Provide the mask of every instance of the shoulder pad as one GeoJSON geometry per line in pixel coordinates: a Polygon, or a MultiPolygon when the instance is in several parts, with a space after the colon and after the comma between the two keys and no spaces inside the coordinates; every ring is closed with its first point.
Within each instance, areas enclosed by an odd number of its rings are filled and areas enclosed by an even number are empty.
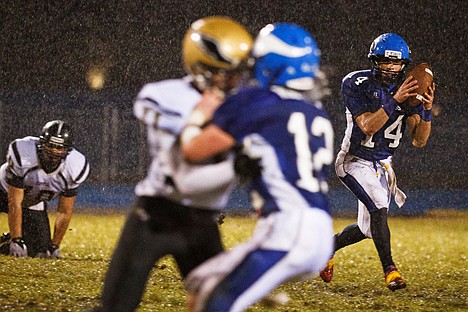
{"type": "Polygon", "coordinates": [[[84,182],[88,176],[90,168],[89,169],[89,164],[85,156],[75,149],[72,149],[68,156],[66,157],[64,167],[64,171],[65,177],[74,183],[79,184],[84,182]]]}
{"type": "Polygon", "coordinates": [[[133,108],[134,115],[141,121],[148,125],[171,132],[178,134],[185,124],[193,109],[200,99],[201,95],[186,79],[172,79],[148,84],[144,86],[138,95],[133,108]]]}
{"type": "Polygon", "coordinates": [[[14,140],[9,146],[8,153],[8,157],[12,162],[15,167],[20,168],[24,170],[34,167],[38,165],[38,159],[37,154],[36,145],[39,140],[40,139],[36,137],[29,136],[24,138],[14,140]]]}

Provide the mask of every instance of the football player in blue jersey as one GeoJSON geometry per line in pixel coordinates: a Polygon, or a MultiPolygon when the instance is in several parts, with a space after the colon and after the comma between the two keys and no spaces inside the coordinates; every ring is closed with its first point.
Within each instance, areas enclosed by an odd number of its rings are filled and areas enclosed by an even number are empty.
{"type": "Polygon", "coordinates": [[[0,211],[8,214],[9,233],[5,233],[2,238],[4,243],[0,248],[0,252],[17,257],[37,257],[60,258],[60,252],[59,248],[67,229],[72,216],[73,207],[78,191],[79,186],[85,181],[89,173],[89,165],[84,155],[75,149],[72,130],[68,123],[58,120],[47,122],[39,137],[30,136],[14,140],[9,146],[7,157],[7,162],[0,167],[0,211]],[[54,232],[52,238],[47,211],[47,202],[59,196],[54,232]]]}
{"type": "MultiPolygon", "coordinates": [[[[405,130],[409,131],[414,147],[424,147],[431,132],[431,112],[435,89],[434,83],[424,95],[420,105],[412,106],[404,102],[409,98],[416,95],[415,91],[418,82],[410,77],[405,77],[405,68],[411,61],[410,50],[404,39],[394,33],[386,33],[377,37],[371,45],[368,57],[372,63],[372,69],[352,72],[343,78],[341,91],[346,111],[347,126],[341,148],[336,160],[336,172],[341,181],[358,198],[358,215],[357,222],[348,226],[340,233],[335,235],[335,252],[344,247],[358,242],[366,238],[372,238],[378,253],[382,265],[387,286],[392,291],[407,287],[392,259],[390,239],[390,232],[387,221],[387,215],[392,195],[398,206],[403,205],[406,195],[397,187],[395,174],[392,168],[392,156],[399,145],[405,130]]],[[[332,258],[320,275],[325,282],[331,282],[333,271],[334,259],[332,258]]]]}
{"type": "Polygon", "coordinates": [[[189,161],[201,161],[241,145],[243,154],[259,163],[258,175],[251,178],[252,204],[260,216],[255,232],[250,240],[209,260],[190,273],[186,281],[186,286],[189,292],[189,311],[242,311],[267,295],[280,284],[293,278],[303,278],[319,272],[327,262],[332,253],[332,224],[327,197],[329,168],[333,160],[333,130],[329,118],[320,101],[309,98],[318,82],[320,52],[314,39],[308,31],[298,25],[283,23],[265,25],[255,40],[252,54],[254,59],[253,75],[259,86],[250,86],[227,98],[215,111],[211,123],[201,129],[205,121],[211,119],[210,110],[215,108],[213,96],[206,107],[202,99],[195,111],[198,116],[186,129],[182,138],[183,153],[189,161]]]}
{"type": "Polygon", "coordinates": [[[182,51],[187,76],[179,78],[147,83],[139,92],[133,106],[134,115],[146,126],[151,158],[151,163],[146,176],[135,188],[136,199],[134,209],[129,213],[107,271],[102,292],[101,306],[94,311],[120,312],[137,310],[151,271],[158,260],[167,255],[172,255],[183,278],[195,267],[223,250],[217,219],[219,209],[223,208],[236,181],[231,157],[224,157],[202,164],[190,164],[183,159],[179,147],[179,135],[188,121],[192,111],[201,98],[211,96],[211,90],[220,97],[230,92],[242,82],[253,39],[243,26],[230,18],[222,16],[209,16],[193,22],[184,36],[182,51]]]}

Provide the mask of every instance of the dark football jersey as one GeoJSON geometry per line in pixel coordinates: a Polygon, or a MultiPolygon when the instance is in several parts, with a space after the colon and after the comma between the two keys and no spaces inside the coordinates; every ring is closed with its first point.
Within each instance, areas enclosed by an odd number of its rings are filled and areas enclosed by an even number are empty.
{"type": "Polygon", "coordinates": [[[405,130],[407,118],[414,114],[420,114],[422,110],[422,105],[413,107],[403,104],[398,105],[383,127],[372,136],[366,136],[355,121],[358,116],[366,112],[375,112],[389,101],[394,101],[393,96],[397,88],[396,86],[386,87],[382,86],[374,77],[371,70],[364,70],[352,72],[343,78],[341,89],[342,98],[346,111],[347,126],[342,144],[341,149],[355,156],[371,161],[375,161],[385,159],[392,156],[399,145],[403,136],[405,130]]]}
{"type": "Polygon", "coordinates": [[[281,97],[281,87],[275,92],[266,89],[246,88],[229,98],[214,114],[214,123],[235,138],[237,142],[242,143],[247,154],[252,157],[257,157],[261,159],[262,173],[261,177],[253,181],[251,186],[254,194],[253,207],[260,209],[260,213],[264,216],[274,211],[283,210],[317,208],[329,212],[329,207],[326,194],[328,187],[329,166],[333,161],[333,130],[327,114],[321,107],[321,102],[310,102],[300,98],[281,97]]]}

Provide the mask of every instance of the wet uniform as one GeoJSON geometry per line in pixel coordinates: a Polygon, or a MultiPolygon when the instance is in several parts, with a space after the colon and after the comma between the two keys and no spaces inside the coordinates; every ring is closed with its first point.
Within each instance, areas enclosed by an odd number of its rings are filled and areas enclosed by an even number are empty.
{"type": "Polygon", "coordinates": [[[63,162],[52,173],[47,173],[40,167],[37,151],[37,144],[40,138],[29,136],[24,138],[13,141],[9,146],[7,157],[7,162],[0,167],[0,181],[1,185],[0,196],[0,211],[8,214],[8,198],[7,194],[8,184],[24,190],[24,198],[22,204],[23,209],[22,218],[22,236],[28,248],[28,255],[33,256],[40,252],[45,252],[51,244],[51,237],[49,221],[47,210],[47,202],[59,196],[72,197],[77,195],[78,188],[86,179],[89,173],[89,165],[84,155],[73,148],[63,162]]]}
{"type": "Polygon", "coordinates": [[[148,141],[152,159],[146,178],[135,187],[136,199],[135,207],[128,217],[110,264],[105,280],[102,297],[102,311],[134,311],[139,304],[150,272],[157,260],[168,254],[173,256],[184,278],[194,267],[223,250],[217,223],[218,211],[226,204],[230,192],[234,186],[234,173],[231,158],[211,164],[199,165],[190,164],[184,161],[180,153],[177,140],[193,109],[202,96],[187,77],[147,84],[141,90],[134,103],[134,115],[146,125],[148,141]]]}
{"type": "MultiPolygon", "coordinates": [[[[339,178],[355,195],[359,201],[358,225],[362,233],[368,237],[372,237],[370,229],[370,212],[383,208],[389,208],[392,193],[387,180],[388,174],[391,169],[392,156],[399,145],[405,131],[407,118],[414,114],[422,113],[422,105],[411,107],[407,105],[398,105],[384,126],[372,136],[366,136],[359,127],[355,121],[358,116],[366,112],[375,112],[389,101],[395,101],[393,96],[398,86],[383,87],[375,78],[371,70],[364,70],[351,73],[344,77],[342,84],[342,94],[344,103],[346,107],[346,114],[347,126],[341,148],[336,160],[336,171],[339,178]]],[[[404,204],[405,196],[398,192],[396,196],[398,205],[404,204]]]]}
{"type": "Polygon", "coordinates": [[[194,270],[187,279],[186,285],[189,291],[197,294],[196,311],[241,311],[269,293],[273,289],[283,282],[293,277],[320,272],[332,253],[332,224],[327,197],[329,168],[333,160],[333,130],[327,114],[321,109],[321,103],[305,101],[298,93],[274,86],[273,91],[266,89],[248,88],[231,97],[215,112],[213,123],[235,138],[238,143],[243,143],[246,154],[255,158],[260,158],[262,169],[261,177],[252,181],[252,205],[259,210],[260,217],[254,235],[249,241],[211,259],[194,270]]]}

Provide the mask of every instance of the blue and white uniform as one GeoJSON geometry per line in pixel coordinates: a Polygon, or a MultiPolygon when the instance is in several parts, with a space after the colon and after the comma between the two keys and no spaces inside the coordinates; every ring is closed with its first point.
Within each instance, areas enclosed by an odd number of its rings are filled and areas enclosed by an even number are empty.
{"type": "Polygon", "coordinates": [[[414,114],[422,114],[422,105],[412,107],[402,104],[397,106],[383,127],[371,136],[366,136],[355,121],[357,117],[366,112],[375,112],[389,101],[395,101],[393,96],[397,89],[395,85],[386,87],[377,81],[371,70],[354,71],[343,78],[342,85],[342,96],[346,111],[347,126],[341,148],[336,160],[336,171],[339,178],[357,197],[359,201],[358,224],[359,228],[367,237],[371,237],[369,212],[383,208],[389,208],[392,192],[398,205],[402,205],[406,197],[396,186],[396,180],[391,165],[393,155],[402,140],[406,125],[407,118],[414,114]],[[390,179],[394,185],[389,185],[390,179]]]}
{"type": "Polygon", "coordinates": [[[333,130],[327,114],[321,109],[321,102],[308,102],[298,92],[275,86],[270,89],[246,88],[229,98],[214,114],[214,123],[244,145],[244,152],[251,157],[259,157],[262,168],[262,176],[252,182],[253,199],[252,204],[259,209],[260,218],[253,236],[249,241],[211,259],[193,271],[187,279],[187,288],[198,295],[197,311],[241,311],[263,297],[280,284],[292,277],[317,273],[322,269],[332,253],[332,224],[327,197],[329,168],[333,160],[333,130]]]}

